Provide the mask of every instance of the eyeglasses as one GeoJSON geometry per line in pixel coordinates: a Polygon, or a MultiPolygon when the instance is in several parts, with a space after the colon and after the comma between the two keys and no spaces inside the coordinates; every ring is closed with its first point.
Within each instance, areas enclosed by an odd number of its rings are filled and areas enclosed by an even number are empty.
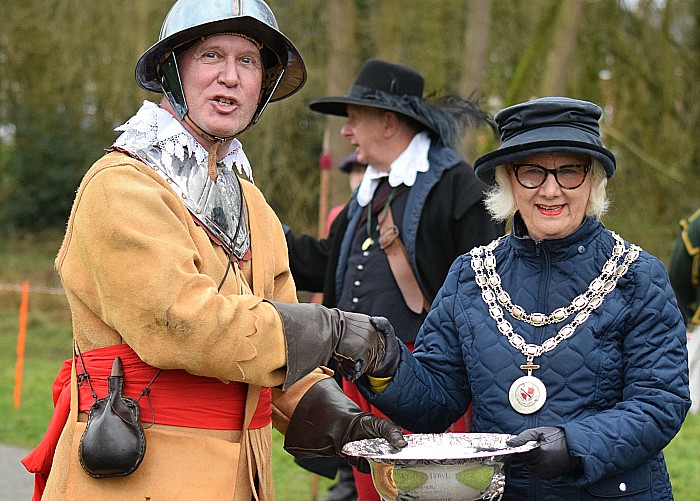
{"type": "Polygon", "coordinates": [[[538,188],[544,184],[548,175],[553,175],[558,185],[564,189],[575,189],[582,185],[590,168],[590,164],[573,164],[560,166],[556,169],[548,169],[540,165],[521,163],[523,164],[511,163],[515,176],[520,185],[528,189],[534,189],[538,188]]]}

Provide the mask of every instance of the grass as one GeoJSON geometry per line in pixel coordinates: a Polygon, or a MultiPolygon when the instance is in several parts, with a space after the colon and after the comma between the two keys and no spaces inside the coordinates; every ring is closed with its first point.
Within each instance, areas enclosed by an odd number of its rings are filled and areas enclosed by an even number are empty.
{"type": "MultiPolygon", "coordinates": [[[[30,292],[25,353],[20,408],[15,410],[13,403],[15,379],[20,294],[14,290],[0,290],[0,417],[0,442],[30,448],[34,446],[42,437],[52,411],[51,384],[63,360],[71,356],[71,323],[67,302],[64,296],[37,292],[30,292]]],[[[59,282],[51,265],[60,241],[60,235],[49,235],[40,237],[12,238],[0,242],[0,284],[18,285],[26,278],[32,286],[60,287],[59,282]]],[[[697,487],[700,483],[700,415],[689,415],[680,432],[664,451],[673,486],[676,501],[688,501],[697,499],[697,487]]],[[[282,501],[311,500],[312,475],[294,463],[291,457],[282,448],[283,437],[275,431],[273,437],[273,476],[275,480],[277,500],[282,501]]],[[[332,481],[322,477],[318,479],[317,498],[323,498],[332,481]]]]}

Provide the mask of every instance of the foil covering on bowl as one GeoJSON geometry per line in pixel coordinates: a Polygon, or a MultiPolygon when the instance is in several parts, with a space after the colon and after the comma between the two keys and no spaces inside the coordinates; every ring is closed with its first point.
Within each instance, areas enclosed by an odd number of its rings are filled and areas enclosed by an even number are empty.
{"type": "Polygon", "coordinates": [[[396,449],[383,439],[366,439],[346,444],[342,452],[348,455],[363,457],[370,462],[374,484],[383,499],[389,501],[422,500],[461,501],[468,500],[497,500],[501,498],[505,484],[503,465],[507,456],[527,451],[539,446],[535,441],[519,447],[508,447],[505,442],[514,435],[482,433],[444,433],[440,434],[416,434],[404,435],[408,445],[402,449],[396,449]]]}

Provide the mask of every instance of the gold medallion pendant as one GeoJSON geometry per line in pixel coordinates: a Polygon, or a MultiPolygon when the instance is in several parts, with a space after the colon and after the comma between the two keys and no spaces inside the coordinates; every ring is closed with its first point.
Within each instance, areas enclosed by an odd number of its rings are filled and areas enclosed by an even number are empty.
{"type": "Polygon", "coordinates": [[[509,400],[512,407],[518,412],[522,414],[531,414],[542,408],[546,400],[547,396],[546,386],[537,378],[533,376],[527,375],[519,378],[513,382],[509,391],[509,400]]]}
{"type": "Polygon", "coordinates": [[[371,237],[367,237],[364,241],[361,246],[361,249],[364,251],[368,249],[374,242],[372,238],[371,237]]]}

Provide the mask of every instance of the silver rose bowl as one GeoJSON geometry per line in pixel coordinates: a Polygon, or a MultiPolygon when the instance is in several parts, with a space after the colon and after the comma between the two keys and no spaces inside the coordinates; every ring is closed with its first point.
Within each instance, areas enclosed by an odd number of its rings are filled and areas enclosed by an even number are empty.
{"type": "Polygon", "coordinates": [[[368,439],[347,443],[342,450],[346,455],[364,457],[369,461],[374,485],[383,500],[388,501],[428,500],[453,501],[478,500],[500,500],[505,486],[504,461],[510,455],[527,451],[538,446],[537,442],[531,442],[519,447],[509,447],[504,443],[513,435],[484,433],[445,433],[441,434],[416,434],[404,435],[409,445],[399,451],[382,439],[368,439]]]}

